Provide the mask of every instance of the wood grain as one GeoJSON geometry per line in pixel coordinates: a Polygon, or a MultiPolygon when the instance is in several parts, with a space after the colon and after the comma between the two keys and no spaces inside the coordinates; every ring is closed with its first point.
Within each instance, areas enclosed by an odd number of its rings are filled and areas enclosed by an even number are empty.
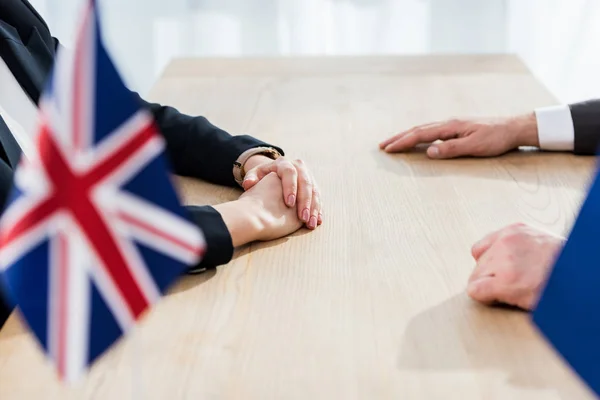
{"type": "MultiPolygon", "coordinates": [[[[214,273],[183,279],[146,318],[137,330],[97,363],[86,378],[72,387],[61,387],[15,314],[0,333],[0,399],[131,399],[133,387],[143,399],[528,399],[584,399],[592,397],[534,330],[526,313],[477,306],[463,292],[473,264],[469,246],[487,232],[520,220],[560,233],[569,232],[593,168],[593,158],[524,151],[493,159],[428,160],[421,151],[391,156],[378,151],[377,143],[391,134],[420,123],[457,116],[503,115],[527,111],[556,102],[517,59],[511,56],[416,57],[220,60],[184,60],[173,62],[154,89],[152,99],[176,106],[187,113],[203,115],[230,132],[251,134],[284,147],[291,157],[301,157],[310,165],[324,193],[326,216],[324,225],[314,233],[302,232],[276,242],[252,245],[237,252],[234,260],[214,273]]],[[[237,198],[239,191],[184,179],[179,186],[188,203],[212,204],[237,198]]]]}

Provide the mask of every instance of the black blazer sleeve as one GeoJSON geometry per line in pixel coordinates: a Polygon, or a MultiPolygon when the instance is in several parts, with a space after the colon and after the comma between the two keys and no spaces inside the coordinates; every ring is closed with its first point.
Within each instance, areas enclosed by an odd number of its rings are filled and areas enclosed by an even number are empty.
{"type": "Polygon", "coordinates": [[[234,251],[231,237],[221,216],[215,209],[209,206],[187,206],[188,211],[193,221],[199,226],[203,233],[206,243],[206,252],[203,258],[199,264],[190,268],[189,273],[194,274],[199,273],[216,266],[228,263],[231,259],[234,251]]]}
{"type": "Polygon", "coordinates": [[[600,143],[600,99],[572,104],[569,106],[574,126],[574,153],[582,155],[595,155],[599,149],[600,143]]]}
{"type": "Polygon", "coordinates": [[[181,113],[174,108],[144,101],[138,94],[134,93],[135,97],[152,112],[162,133],[166,140],[167,152],[174,171],[177,175],[188,176],[197,178],[221,185],[230,186],[237,186],[233,174],[233,164],[243,152],[251,148],[263,146],[274,147],[283,155],[283,150],[247,135],[233,136],[212,124],[205,118],[201,116],[194,117],[181,113]]]}

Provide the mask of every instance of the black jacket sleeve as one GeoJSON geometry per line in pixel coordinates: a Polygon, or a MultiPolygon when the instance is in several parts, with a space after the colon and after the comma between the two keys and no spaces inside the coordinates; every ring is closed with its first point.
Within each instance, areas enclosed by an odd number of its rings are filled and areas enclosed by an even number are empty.
{"type": "Polygon", "coordinates": [[[247,135],[233,136],[212,124],[205,118],[200,116],[194,117],[181,113],[175,108],[147,102],[140,98],[138,94],[134,93],[135,97],[152,112],[162,133],[166,140],[168,155],[175,174],[197,178],[221,185],[230,186],[237,186],[233,174],[233,164],[243,152],[251,148],[263,146],[274,147],[283,155],[283,150],[247,135]]]}
{"type": "Polygon", "coordinates": [[[599,149],[600,143],[600,99],[598,100],[591,100],[569,105],[574,127],[574,153],[581,155],[595,155],[599,149]]]}
{"type": "Polygon", "coordinates": [[[192,274],[196,274],[219,265],[228,263],[231,259],[234,251],[231,237],[221,216],[215,209],[209,206],[188,206],[187,209],[193,221],[199,226],[203,233],[206,243],[206,251],[204,256],[199,264],[190,268],[188,272],[192,274]]]}

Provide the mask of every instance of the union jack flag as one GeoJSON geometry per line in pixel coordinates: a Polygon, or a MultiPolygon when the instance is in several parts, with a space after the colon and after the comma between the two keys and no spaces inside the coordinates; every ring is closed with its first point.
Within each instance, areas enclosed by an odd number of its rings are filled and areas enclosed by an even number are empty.
{"type": "Polygon", "coordinates": [[[204,253],[205,245],[201,231],[189,221],[172,187],[164,154],[164,143],[149,112],[142,108],[124,85],[102,42],[95,0],[87,2],[74,53],[60,52],[40,104],[40,119],[35,154],[23,159],[16,170],[13,191],[0,221],[0,272],[11,300],[15,303],[57,369],[60,379],[73,380],[130,328],[188,266],[197,263],[204,253]]]}

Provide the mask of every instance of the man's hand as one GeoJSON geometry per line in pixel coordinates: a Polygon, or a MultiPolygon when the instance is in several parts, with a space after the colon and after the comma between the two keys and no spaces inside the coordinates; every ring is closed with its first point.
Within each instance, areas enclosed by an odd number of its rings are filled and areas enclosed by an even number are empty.
{"type": "Polygon", "coordinates": [[[441,159],[453,158],[463,156],[489,157],[503,154],[520,146],[539,146],[536,115],[532,114],[510,118],[463,120],[459,119],[422,125],[396,135],[381,143],[379,147],[389,153],[405,151],[424,143],[432,143],[439,140],[443,142],[432,144],[427,150],[427,154],[430,158],[441,159]]]}
{"type": "Polygon", "coordinates": [[[243,187],[246,191],[252,188],[267,175],[273,172],[277,174],[283,183],[282,195],[286,205],[291,208],[297,208],[298,217],[310,229],[314,229],[323,222],[322,207],[320,193],[319,189],[312,175],[305,164],[302,160],[297,160],[293,161],[283,157],[273,160],[261,155],[257,155],[248,159],[245,165],[246,174],[243,183],[243,187]]]}
{"type": "Polygon", "coordinates": [[[487,304],[502,303],[530,310],[536,305],[553,263],[564,245],[565,239],[533,228],[523,224],[515,224],[488,235],[472,247],[472,254],[477,264],[470,278],[467,291],[474,300],[487,304]]]}
{"type": "Polygon", "coordinates": [[[283,202],[282,191],[282,181],[273,173],[266,176],[252,188],[245,192],[238,200],[218,205],[214,207],[221,215],[231,236],[234,248],[255,241],[263,241],[275,239],[285,236],[294,232],[302,226],[302,222],[298,219],[295,207],[289,207],[283,202]]]}

